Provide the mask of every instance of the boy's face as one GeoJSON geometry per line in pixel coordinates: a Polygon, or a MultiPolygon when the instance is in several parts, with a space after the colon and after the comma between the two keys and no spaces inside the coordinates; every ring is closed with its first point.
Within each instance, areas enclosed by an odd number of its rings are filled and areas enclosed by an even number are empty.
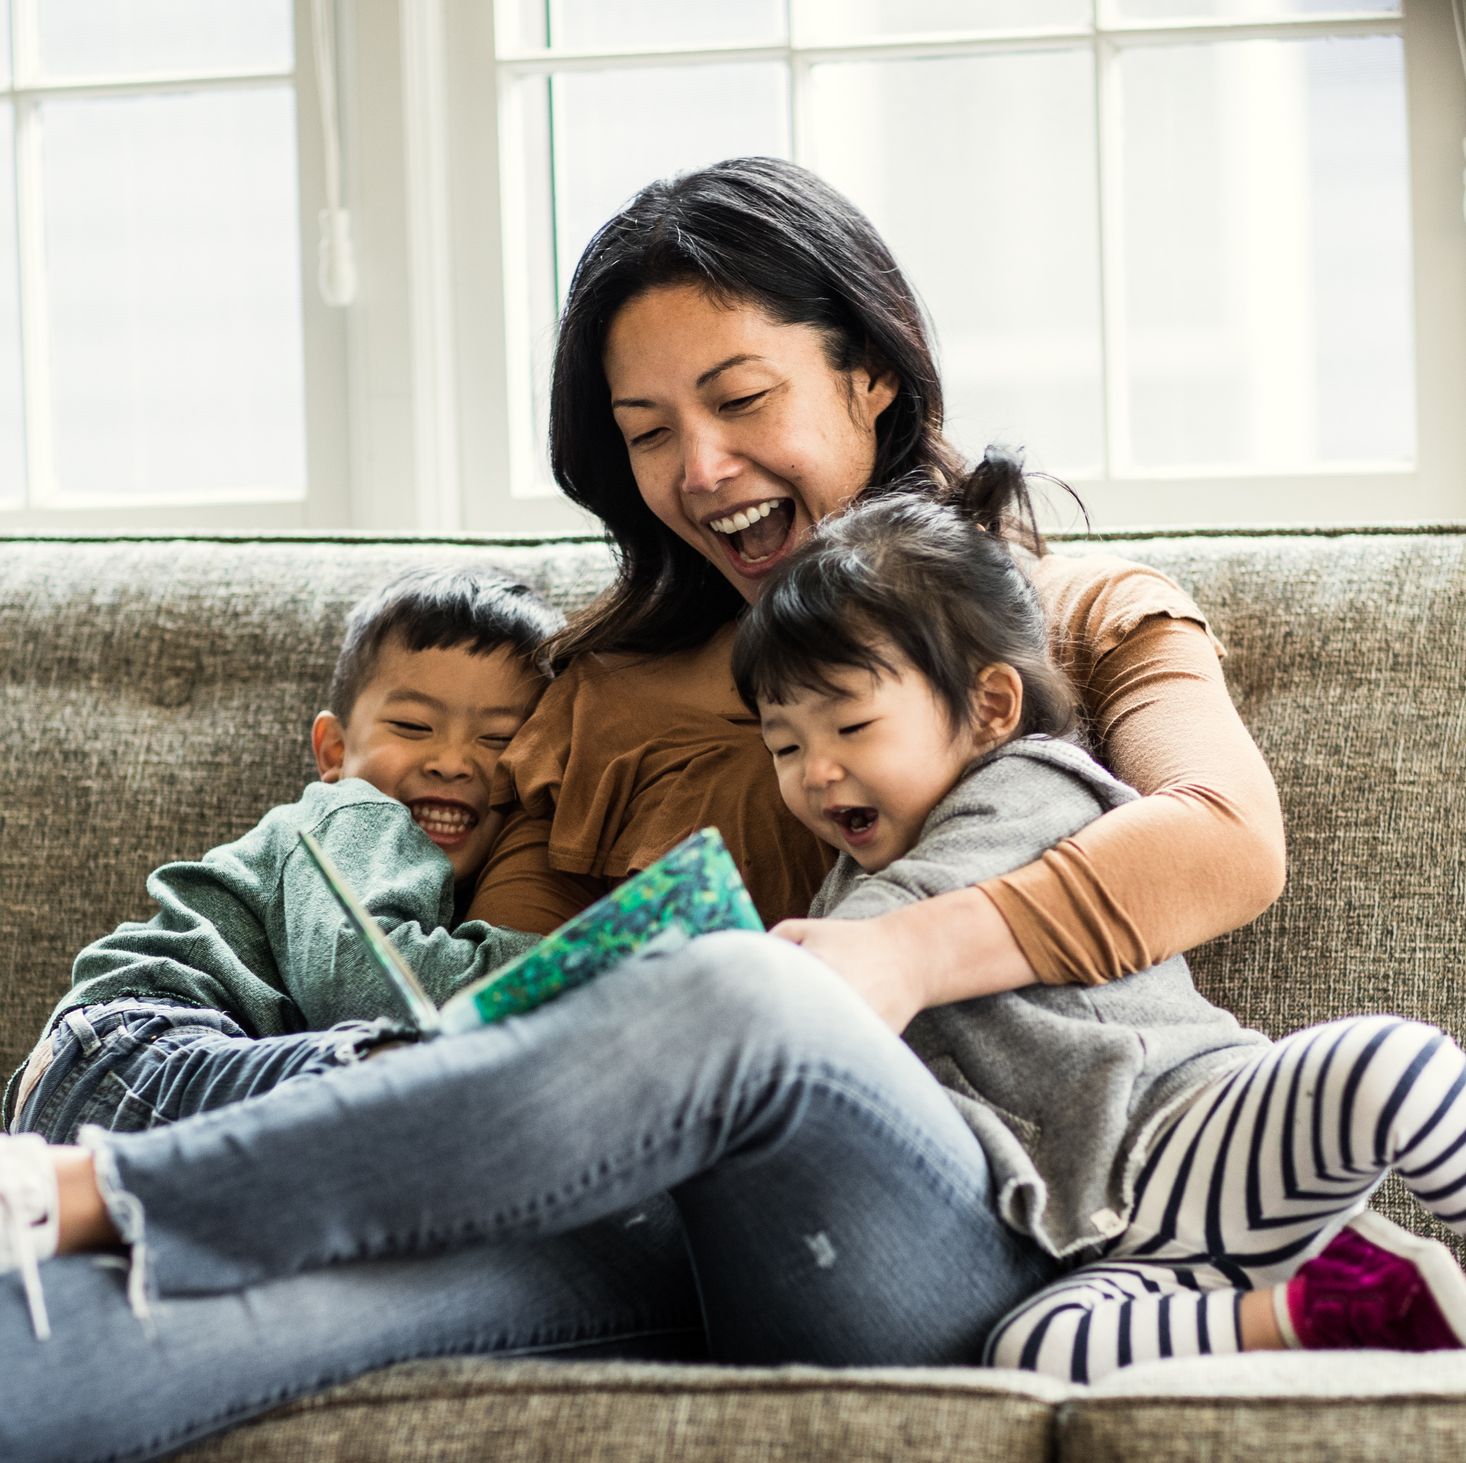
{"type": "Polygon", "coordinates": [[[409,808],[416,823],[450,860],[457,883],[474,878],[486,861],[502,818],[488,809],[491,777],[504,747],[526,717],[544,682],[506,646],[481,656],[464,647],[411,651],[395,638],[387,641],[345,724],[328,711],[318,714],[311,737],[322,781],[330,782],[359,777],[409,808]]]}
{"type": "Polygon", "coordinates": [[[793,814],[822,840],[851,855],[866,872],[877,872],[912,849],[931,810],[954,786],[968,765],[994,742],[981,723],[955,733],[947,709],[915,668],[886,650],[882,654],[900,668],[897,674],[842,667],[827,674],[838,695],[803,689],[783,704],[759,701],[763,740],[772,754],[781,795],[793,814]]]}

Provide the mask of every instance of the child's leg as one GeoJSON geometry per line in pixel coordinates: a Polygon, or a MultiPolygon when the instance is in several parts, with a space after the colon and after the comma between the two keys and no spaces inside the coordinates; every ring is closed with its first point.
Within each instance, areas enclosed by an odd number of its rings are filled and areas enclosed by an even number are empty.
{"type": "Polygon", "coordinates": [[[293,1078],[319,1074],[355,1062],[399,1031],[387,1022],[354,1022],[331,1030],[252,1039],[227,1013],[159,1001],[122,1000],[69,1011],[45,1037],[20,1086],[12,1131],[38,1133],[53,1142],[70,1143],[85,1123],[115,1131],[138,1131],[260,1095],[293,1078]]]}
{"type": "Polygon", "coordinates": [[[1200,1290],[1186,1270],[1165,1265],[1107,1260],[1083,1266],[1037,1294],[1002,1320],[989,1337],[985,1361],[990,1365],[1037,1371],[1068,1381],[1089,1383],[1131,1363],[1179,1356],[1232,1353],[1245,1349],[1242,1303],[1248,1293],[1230,1287],[1200,1290]]]}
{"type": "MultiPolygon", "coordinates": [[[[1396,1163],[1421,1202],[1466,1233],[1466,1056],[1434,1027],[1390,1017],[1371,1017],[1332,1023],[1286,1037],[1239,1069],[1203,1085],[1153,1141],[1137,1182],[1131,1224],[1098,1266],[1085,1267],[1003,1321],[990,1344],[997,1360],[1090,1381],[1129,1361],[1242,1350],[1241,1293],[1282,1285],[1359,1211],[1386,1171],[1396,1163]]],[[[1382,1335],[1377,1344],[1403,1344],[1382,1335]]]]}
{"type": "Polygon", "coordinates": [[[1392,1166],[1397,1166],[1425,1204],[1447,1219],[1453,1202],[1466,1219],[1466,1199],[1437,1203],[1439,1197],[1466,1185],[1466,1056],[1438,1029],[1394,1016],[1342,1020],[1285,1037],[1240,1069],[1206,1084],[1152,1144],[1138,1181],[1130,1229],[1111,1253],[1115,1257],[1191,1265],[1202,1284],[1230,1284],[1248,1288],[1284,1280],[1367,1203],[1369,1195],[1392,1166]]]}

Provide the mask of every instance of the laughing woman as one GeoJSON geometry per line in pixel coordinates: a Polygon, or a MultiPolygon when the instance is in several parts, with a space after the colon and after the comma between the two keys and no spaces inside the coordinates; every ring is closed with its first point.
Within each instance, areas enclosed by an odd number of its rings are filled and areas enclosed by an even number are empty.
{"type": "MultiPolygon", "coordinates": [[[[695,826],[721,827],[767,922],[804,915],[827,866],[827,851],[782,810],[756,725],[734,691],[728,662],[736,616],[814,523],[856,496],[915,472],[947,484],[963,475],[961,454],[942,436],[942,388],[918,300],[877,232],[849,201],[801,167],[749,157],[648,186],[601,229],[581,257],[561,322],[553,377],[551,457],[562,490],[604,524],[620,563],[614,586],[559,641],[562,674],[500,765],[500,793],[511,816],[479,889],[476,914],[545,933],[614,881],[658,856],[695,826]]],[[[841,972],[897,1031],[926,1006],[1027,983],[1098,983],[1138,970],[1253,919],[1279,895],[1284,869],[1281,815],[1270,774],[1231,704],[1219,666],[1220,647],[1192,599],[1158,572],[1108,556],[1047,556],[1029,524],[992,521],[990,529],[1026,540],[1056,659],[1078,690],[1090,729],[1115,773],[1148,796],[1107,816],[1018,873],[860,925],[799,924],[785,929],[841,972]]]]}

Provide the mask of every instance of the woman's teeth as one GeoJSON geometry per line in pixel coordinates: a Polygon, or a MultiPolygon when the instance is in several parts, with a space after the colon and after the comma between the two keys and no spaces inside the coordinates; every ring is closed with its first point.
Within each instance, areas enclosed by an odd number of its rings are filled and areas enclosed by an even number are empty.
{"type": "Polygon", "coordinates": [[[740,510],[724,518],[710,521],[709,527],[720,534],[731,535],[747,528],[752,524],[766,517],[778,503],[779,499],[772,499],[745,510],[740,510]]]}

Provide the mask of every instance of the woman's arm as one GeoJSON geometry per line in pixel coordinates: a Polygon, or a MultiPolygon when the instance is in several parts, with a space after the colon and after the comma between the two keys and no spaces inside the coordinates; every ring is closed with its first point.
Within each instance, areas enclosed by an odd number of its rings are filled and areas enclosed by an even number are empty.
{"type": "Polygon", "coordinates": [[[778,928],[842,971],[893,1024],[927,1006],[1034,982],[1096,984],[1147,966],[1253,919],[1278,897],[1284,878],[1284,840],[1276,787],[1226,691],[1216,652],[1201,624],[1157,613],[1143,620],[1095,662],[1082,689],[1088,711],[1114,773],[1149,796],[1108,813],[1024,868],[965,891],[943,895],[860,923],[791,921],[778,928]]]}
{"type": "Polygon", "coordinates": [[[1146,967],[1251,921],[1280,896],[1285,879],[1285,841],[1277,790],[1267,766],[1229,698],[1218,659],[1202,626],[1190,621],[1157,615],[1143,622],[1097,664],[1085,700],[1113,772],[1147,796],[1105,816],[1025,868],[981,886],[1005,920],[1038,979],[1050,983],[1096,984],[1146,967]]]}

